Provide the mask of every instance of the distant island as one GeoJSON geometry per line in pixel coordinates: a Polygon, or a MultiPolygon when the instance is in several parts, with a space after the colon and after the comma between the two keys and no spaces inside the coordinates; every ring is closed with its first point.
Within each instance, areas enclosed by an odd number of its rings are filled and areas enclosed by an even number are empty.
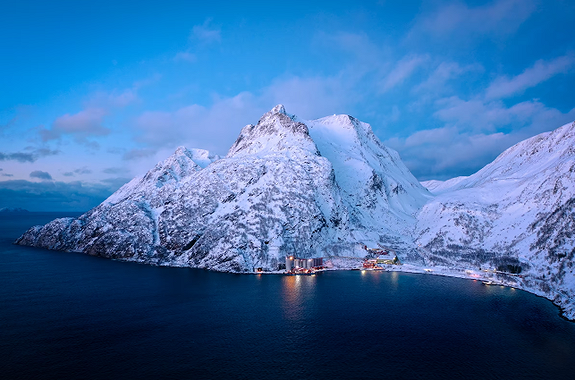
{"type": "Polygon", "coordinates": [[[14,214],[25,213],[29,213],[29,211],[25,209],[16,207],[2,207],[4,208],[0,208],[0,213],[3,214],[14,214]]]}

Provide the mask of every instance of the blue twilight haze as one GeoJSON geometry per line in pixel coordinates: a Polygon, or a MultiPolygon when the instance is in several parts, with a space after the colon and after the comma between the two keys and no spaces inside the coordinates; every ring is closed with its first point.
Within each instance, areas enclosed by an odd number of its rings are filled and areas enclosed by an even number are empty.
{"type": "Polygon", "coordinates": [[[0,6],[0,52],[0,207],[22,207],[31,210],[88,210],[134,176],[142,174],[181,145],[206,149],[224,156],[244,125],[255,122],[278,102],[303,119],[311,119],[344,112],[371,124],[377,136],[387,145],[396,149],[418,180],[445,179],[475,172],[516,142],[575,120],[575,39],[572,24],[575,17],[574,1],[501,0],[489,1],[383,1],[269,2],[101,1],[96,2],[4,0],[0,6]]]}

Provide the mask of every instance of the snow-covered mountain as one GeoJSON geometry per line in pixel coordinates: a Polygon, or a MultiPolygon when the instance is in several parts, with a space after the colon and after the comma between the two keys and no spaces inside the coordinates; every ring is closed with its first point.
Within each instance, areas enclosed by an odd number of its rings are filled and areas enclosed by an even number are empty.
{"type": "Polygon", "coordinates": [[[18,244],[38,246],[53,249],[84,252],[92,255],[164,265],[189,266],[225,271],[252,272],[255,268],[276,269],[286,254],[296,254],[301,257],[364,256],[363,245],[374,246],[380,244],[396,248],[402,259],[416,258],[411,234],[416,212],[432,196],[417,181],[401,161],[397,153],[381,144],[368,125],[344,114],[306,122],[286,113],[284,106],[278,105],[262,117],[257,124],[244,127],[225,158],[211,157],[206,151],[178,148],[172,156],[157,165],[145,175],[126,184],[101,204],[80,217],[58,219],[44,226],[33,227],[18,240],[18,244]]]}
{"type": "Polygon", "coordinates": [[[575,317],[575,277],[573,273],[575,248],[575,123],[570,123],[550,132],[541,134],[521,142],[505,151],[491,163],[473,175],[459,178],[443,184],[424,183],[437,196],[422,208],[418,216],[416,245],[428,264],[471,269],[493,269],[511,274],[509,280],[523,288],[545,296],[563,307],[571,318],[575,317]]]}
{"type": "Polygon", "coordinates": [[[575,277],[573,273],[575,249],[575,122],[521,142],[505,151],[494,161],[475,174],[446,181],[428,181],[420,185],[394,151],[381,144],[368,125],[348,115],[336,115],[308,122],[288,114],[279,104],[263,116],[257,124],[245,126],[225,157],[211,156],[206,150],[181,148],[143,176],[132,180],[98,206],[77,219],[65,218],[32,228],[17,240],[18,244],[80,252],[112,258],[164,265],[199,267],[222,271],[253,272],[256,267],[274,271],[287,254],[303,257],[363,257],[367,252],[361,247],[383,245],[395,249],[404,265],[395,270],[423,270],[423,265],[443,274],[467,276],[466,270],[476,276],[521,288],[549,298],[562,307],[568,318],[575,319],[575,277]]]}
{"type": "Polygon", "coordinates": [[[458,183],[467,178],[467,176],[459,176],[445,181],[433,180],[429,180],[420,183],[427,189],[434,194],[440,193],[451,188],[458,183]]]}

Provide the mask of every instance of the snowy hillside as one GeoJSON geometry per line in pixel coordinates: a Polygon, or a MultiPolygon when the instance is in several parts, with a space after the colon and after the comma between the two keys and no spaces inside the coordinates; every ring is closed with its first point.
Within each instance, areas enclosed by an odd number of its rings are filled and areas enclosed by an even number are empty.
{"type": "Polygon", "coordinates": [[[432,196],[422,187],[401,160],[397,152],[383,145],[371,130],[371,126],[347,115],[335,115],[321,119],[305,122],[309,127],[310,135],[316,143],[320,153],[330,161],[334,170],[337,183],[341,192],[343,201],[357,226],[353,234],[370,246],[376,246],[381,236],[385,236],[386,242],[394,241],[405,248],[412,247],[412,232],[415,221],[414,215],[432,196]]]}
{"type": "Polygon", "coordinates": [[[382,145],[369,126],[348,115],[336,115],[311,121],[301,120],[278,105],[262,116],[257,124],[245,126],[225,157],[211,156],[206,150],[181,148],[142,177],[133,179],[101,204],[77,219],[65,218],[31,228],[16,243],[160,265],[185,266],[235,272],[252,272],[257,268],[274,271],[287,255],[331,258],[338,262],[365,256],[364,244],[370,247],[381,245],[395,249],[403,265],[391,269],[423,272],[423,268],[447,275],[480,278],[521,288],[547,297],[563,308],[566,316],[575,320],[575,282],[573,263],[575,250],[575,122],[521,142],[502,153],[498,158],[475,174],[446,181],[428,181],[420,184],[403,164],[396,152],[382,145]]]}
{"type": "Polygon", "coordinates": [[[421,183],[424,187],[434,194],[440,193],[450,189],[451,188],[463,180],[467,178],[467,176],[460,176],[444,181],[434,180],[430,180],[422,182],[421,183]]]}
{"type": "Polygon", "coordinates": [[[252,272],[256,267],[274,271],[287,254],[295,254],[302,257],[365,256],[363,245],[374,246],[380,244],[396,248],[402,259],[417,259],[411,234],[415,220],[414,215],[430,196],[405,167],[396,152],[382,145],[367,125],[347,116],[336,116],[304,123],[279,105],[261,117],[257,124],[244,127],[225,158],[211,157],[204,151],[191,151],[181,147],[170,157],[157,165],[144,176],[131,181],[97,207],[77,219],[65,218],[30,229],[17,243],[69,251],[78,251],[106,257],[164,265],[187,266],[238,272],[252,272]]]}
{"type": "Polygon", "coordinates": [[[575,122],[548,133],[544,133],[519,143],[505,151],[494,161],[473,175],[459,180],[447,187],[432,189],[437,196],[422,208],[418,217],[416,242],[427,263],[461,268],[484,269],[489,268],[508,273],[519,286],[550,298],[565,308],[567,315],[575,317],[575,278],[573,272],[573,258],[575,251],[575,122]]]}

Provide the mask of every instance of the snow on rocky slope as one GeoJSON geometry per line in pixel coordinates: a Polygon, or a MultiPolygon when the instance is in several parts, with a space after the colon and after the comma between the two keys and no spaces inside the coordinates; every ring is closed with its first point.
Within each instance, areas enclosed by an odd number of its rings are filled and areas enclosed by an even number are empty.
{"type": "Polygon", "coordinates": [[[401,261],[408,264],[393,270],[423,271],[423,265],[433,267],[436,273],[461,277],[472,269],[474,276],[521,288],[549,298],[564,309],[565,316],[575,320],[575,278],[573,272],[575,249],[575,122],[521,142],[505,151],[494,161],[475,174],[446,181],[426,181],[422,187],[402,162],[397,153],[381,144],[368,125],[346,115],[336,115],[312,121],[299,120],[280,105],[263,115],[257,124],[244,127],[226,157],[209,156],[208,151],[179,147],[173,155],[157,165],[142,177],[133,179],[101,204],[78,218],[57,219],[44,226],[35,226],[18,239],[17,244],[28,245],[161,265],[186,266],[236,272],[253,272],[256,267],[274,271],[287,254],[303,257],[364,257],[362,246],[384,245],[395,249],[401,261]]]}
{"type": "Polygon", "coordinates": [[[467,178],[467,176],[460,176],[445,181],[433,180],[429,180],[420,183],[427,189],[434,194],[440,193],[448,190],[458,183],[467,178]]]}
{"type": "Polygon", "coordinates": [[[186,266],[237,272],[252,272],[256,267],[274,271],[287,253],[302,257],[351,256],[365,256],[362,245],[374,246],[380,244],[396,248],[401,259],[417,258],[411,234],[416,212],[432,196],[415,179],[401,161],[397,153],[381,144],[368,125],[348,116],[341,115],[303,123],[279,105],[261,117],[257,124],[244,127],[225,158],[211,157],[206,151],[178,148],[172,156],[157,165],[145,175],[126,184],[101,204],[80,217],[58,219],[43,226],[32,227],[16,243],[68,251],[77,251],[105,257],[163,265],[186,266]]]}
{"type": "Polygon", "coordinates": [[[321,154],[329,160],[333,167],[343,201],[354,223],[352,227],[354,236],[369,246],[377,246],[377,242],[398,248],[405,254],[407,259],[415,259],[419,257],[413,248],[412,232],[415,221],[414,216],[421,206],[427,202],[431,196],[417,181],[401,160],[397,152],[383,145],[373,133],[370,125],[347,115],[335,115],[305,123],[309,126],[309,131],[321,154]]]}
{"type": "Polygon", "coordinates": [[[521,142],[502,153],[498,158],[475,174],[454,181],[450,184],[431,184],[430,188],[437,196],[423,207],[418,216],[416,243],[427,264],[469,269],[494,269],[501,273],[507,273],[507,282],[549,298],[562,307],[569,318],[575,318],[575,277],[573,273],[575,248],[575,123],[570,123],[550,132],[541,134],[521,142]]]}

